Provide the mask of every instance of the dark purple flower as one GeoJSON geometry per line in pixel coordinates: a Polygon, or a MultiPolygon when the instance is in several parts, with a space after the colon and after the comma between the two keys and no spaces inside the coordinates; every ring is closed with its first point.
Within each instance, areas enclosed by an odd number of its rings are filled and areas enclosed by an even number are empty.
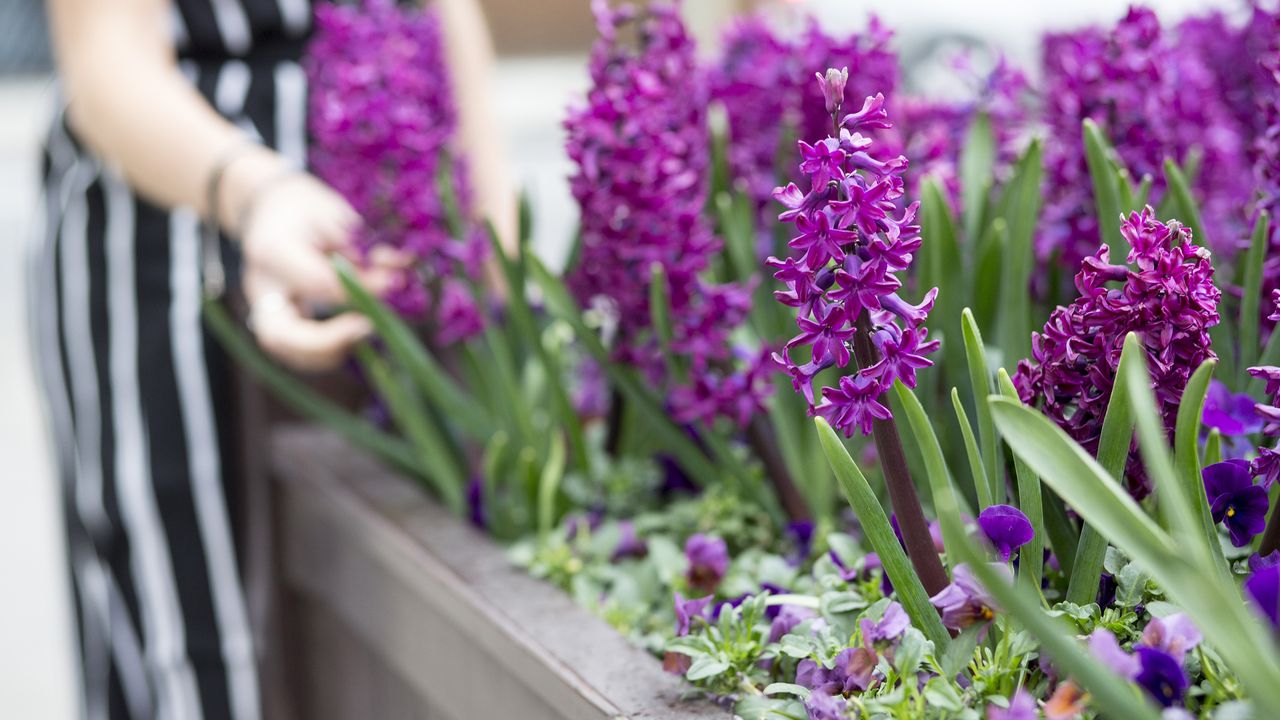
{"type": "Polygon", "coordinates": [[[890,602],[885,608],[880,618],[876,620],[865,618],[861,619],[859,625],[862,635],[863,644],[897,641],[910,625],[910,619],[901,605],[896,602],[890,602]]]}
{"type": "Polygon", "coordinates": [[[1251,573],[1267,567],[1280,566],[1280,550],[1276,550],[1264,556],[1259,553],[1252,553],[1246,562],[1251,573]]]}
{"type": "Polygon", "coordinates": [[[794,566],[802,564],[812,554],[813,539],[815,528],[814,523],[810,520],[791,521],[785,528],[785,535],[792,542],[794,549],[787,557],[788,562],[794,566]]]}
{"type": "MultiPolygon", "coordinates": [[[[1208,331],[1219,322],[1218,303],[1221,293],[1213,282],[1214,272],[1208,251],[1191,243],[1190,232],[1176,222],[1164,223],[1155,219],[1155,211],[1148,206],[1141,213],[1131,213],[1121,226],[1133,249],[1127,257],[1128,265],[1111,265],[1109,248],[1103,246],[1084,260],[1075,282],[1079,296],[1071,305],[1055,308],[1041,333],[1032,334],[1032,358],[1019,362],[1014,381],[1024,402],[1036,405],[1085,448],[1095,452],[1126,334],[1135,331],[1142,340],[1157,402],[1167,433],[1172,434],[1183,390],[1193,371],[1208,359],[1216,358],[1208,331]]],[[[1151,490],[1135,449],[1131,455],[1126,479],[1130,492],[1139,499],[1151,490]]]]}
{"type": "MultiPolygon", "coordinates": [[[[960,564],[953,567],[952,582],[940,592],[931,598],[931,603],[942,613],[942,622],[946,627],[957,630],[962,630],[977,623],[987,623],[994,619],[996,608],[994,600],[975,578],[966,564],[960,564]]],[[[992,569],[1008,577],[1010,573],[1008,566],[1001,564],[991,564],[992,569]]]]}
{"type": "Polygon", "coordinates": [[[648,547],[646,542],[638,536],[633,522],[624,520],[618,523],[620,538],[612,554],[612,561],[616,562],[625,558],[637,558],[646,556],[648,552],[648,547]]]}
{"type": "Polygon", "coordinates": [[[986,720],[1037,720],[1037,711],[1038,707],[1035,698],[1021,686],[1011,699],[1007,708],[1002,708],[993,704],[987,705],[986,720]]]}
{"type": "Polygon", "coordinates": [[[482,530],[488,527],[488,517],[485,504],[485,485],[483,477],[477,475],[472,477],[468,484],[467,491],[468,518],[472,525],[482,530]]]}
{"type": "Polygon", "coordinates": [[[685,553],[689,566],[685,576],[692,590],[709,593],[714,592],[727,570],[730,560],[726,543],[720,538],[699,533],[690,536],[685,545],[685,553]]]}
{"type": "Polygon", "coordinates": [[[1207,428],[1217,428],[1224,437],[1229,437],[1253,434],[1262,429],[1262,423],[1254,411],[1255,400],[1246,393],[1232,393],[1223,382],[1213,379],[1210,384],[1203,413],[1203,423],[1207,428]]]}
{"type": "Polygon", "coordinates": [[[1230,460],[1206,466],[1202,472],[1204,485],[1210,505],[1211,513],[1215,523],[1225,524],[1234,546],[1243,547],[1249,544],[1256,535],[1265,529],[1269,498],[1265,489],[1253,483],[1249,463],[1242,460],[1230,460]]]}
{"type": "Polygon", "coordinates": [[[1243,585],[1247,598],[1256,609],[1263,615],[1273,628],[1280,628],[1280,565],[1268,565],[1255,570],[1245,581],[1243,585]]]}
{"type": "Polygon", "coordinates": [[[1134,650],[1141,668],[1134,679],[1159,704],[1164,707],[1169,707],[1181,702],[1188,688],[1188,680],[1180,662],[1171,654],[1155,648],[1140,646],[1134,650]]]}
{"type": "Polygon", "coordinates": [[[808,720],[844,720],[847,716],[848,703],[844,696],[839,694],[819,690],[812,692],[804,704],[808,720]]]}
{"type": "Polygon", "coordinates": [[[676,618],[676,637],[683,637],[690,632],[693,620],[698,619],[706,620],[706,611],[714,596],[709,596],[693,599],[686,599],[678,592],[674,592],[674,610],[676,618]]]}
{"type": "Polygon", "coordinates": [[[989,506],[980,513],[978,519],[979,526],[987,538],[992,543],[1002,561],[1009,561],[1012,552],[1031,541],[1034,536],[1034,529],[1025,514],[1015,507],[1001,504],[989,506]]]}

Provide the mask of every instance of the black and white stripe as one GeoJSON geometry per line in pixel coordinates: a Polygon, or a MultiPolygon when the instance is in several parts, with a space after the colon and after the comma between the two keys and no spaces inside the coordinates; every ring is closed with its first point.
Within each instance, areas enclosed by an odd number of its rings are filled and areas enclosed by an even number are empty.
{"type": "MultiPolygon", "coordinates": [[[[261,712],[253,637],[241,587],[225,491],[222,431],[226,418],[219,391],[224,386],[225,358],[207,336],[200,318],[201,286],[198,220],[190,211],[164,211],[136,197],[118,174],[76,143],[60,115],[47,142],[44,239],[32,258],[33,332],[65,498],[69,561],[77,623],[85,717],[258,720],[261,712]]],[[[247,132],[300,164],[306,153],[306,87],[300,64],[290,59],[310,24],[310,0],[175,0],[172,30],[185,74],[213,106],[247,132]],[[278,45],[263,61],[254,50],[262,37],[278,45]]],[[[239,265],[228,245],[222,253],[239,265]]]]}

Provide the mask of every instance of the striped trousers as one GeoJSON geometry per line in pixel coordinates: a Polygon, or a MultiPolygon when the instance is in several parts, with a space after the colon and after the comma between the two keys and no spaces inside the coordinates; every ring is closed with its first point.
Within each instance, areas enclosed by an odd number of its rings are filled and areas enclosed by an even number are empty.
{"type": "MultiPolygon", "coordinates": [[[[80,661],[84,716],[90,719],[256,720],[262,715],[254,643],[238,568],[226,487],[227,440],[230,436],[228,362],[201,323],[201,257],[199,219],[189,211],[167,211],[138,198],[116,172],[79,145],[60,119],[51,132],[44,158],[44,225],[33,253],[29,277],[33,337],[61,484],[80,661]]],[[[287,146],[300,161],[305,141],[305,83],[295,62],[265,73],[252,73],[241,63],[225,63],[206,73],[191,65],[183,68],[217,108],[269,145],[287,146]]],[[[239,265],[230,246],[223,243],[224,264],[232,271],[239,265]]]]}

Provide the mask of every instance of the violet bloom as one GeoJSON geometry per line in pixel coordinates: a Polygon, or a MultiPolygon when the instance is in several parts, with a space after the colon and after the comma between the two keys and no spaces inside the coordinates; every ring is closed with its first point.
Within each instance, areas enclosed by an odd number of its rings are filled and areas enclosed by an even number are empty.
{"type": "Polygon", "coordinates": [[[929,291],[921,305],[911,305],[896,293],[901,284],[894,274],[906,270],[921,243],[915,203],[900,210],[907,160],[901,156],[882,161],[873,159],[874,141],[862,133],[891,127],[883,95],[867,97],[860,110],[839,121],[832,114],[833,129],[839,127],[838,137],[830,136],[814,145],[801,141],[801,173],[810,189],[806,194],[795,183],[775,190],[775,198],[788,208],[778,219],[794,224],[799,234],[790,241],[791,255],[784,260],[770,258],[767,264],[777,270],[775,278],[787,286],[776,295],[783,304],[799,309],[796,320],[800,331],[775,358],[810,404],[810,413],[824,417],[834,428],[850,436],[856,431],[869,435],[874,422],[893,418],[881,398],[897,380],[914,387],[917,370],[932,364],[927,358],[940,344],[926,339],[925,322],[936,291],[929,291]],[[819,401],[812,383],[817,369],[829,367],[850,368],[833,387],[822,388],[819,401]],[[851,363],[858,334],[865,332],[875,358],[862,358],[863,368],[851,363]]]}
{"type": "Polygon", "coordinates": [[[1081,129],[1084,119],[1093,119],[1111,140],[1135,181],[1149,174],[1153,179],[1151,201],[1158,204],[1166,192],[1162,164],[1167,157],[1183,164],[1194,153],[1203,153],[1202,171],[1192,178],[1192,191],[1201,202],[1204,225],[1217,250],[1229,254],[1244,230],[1240,199],[1249,197],[1249,162],[1242,130],[1225,103],[1214,101],[1218,94],[1214,76],[1196,53],[1182,49],[1175,35],[1162,29],[1154,11],[1136,6],[1112,28],[1090,27],[1068,33],[1049,33],[1043,40],[1045,151],[1045,206],[1036,250],[1044,268],[1075,267],[1099,246],[1102,237],[1099,222],[1111,222],[1113,218],[1097,218],[1081,129]]]}
{"type": "Polygon", "coordinates": [[[618,523],[620,538],[612,554],[611,561],[616,562],[625,558],[638,558],[646,556],[648,551],[647,543],[637,534],[634,522],[625,520],[618,523]]]}
{"type": "Polygon", "coordinates": [[[844,720],[847,716],[848,703],[844,696],[824,691],[814,691],[804,703],[808,720],[844,720]]]}
{"type": "Polygon", "coordinates": [[[472,477],[468,483],[466,497],[468,509],[468,519],[473,526],[482,529],[488,528],[488,516],[485,501],[485,485],[483,477],[477,475],[472,477]]]}
{"type": "Polygon", "coordinates": [[[812,609],[796,605],[787,604],[782,606],[772,621],[770,628],[769,643],[777,642],[784,636],[790,633],[802,623],[817,617],[816,612],[812,609]]]}
{"type": "MultiPolygon", "coordinates": [[[[1086,449],[1096,451],[1125,336],[1130,331],[1138,333],[1145,348],[1157,404],[1167,433],[1172,434],[1182,394],[1192,372],[1208,359],[1215,359],[1208,330],[1219,323],[1218,304],[1221,293],[1213,282],[1214,271],[1208,251],[1191,243],[1190,231],[1176,222],[1164,223],[1155,218],[1155,211],[1149,206],[1123,220],[1121,231],[1132,248],[1124,265],[1113,265],[1106,245],[1084,260],[1074,282],[1080,296],[1068,306],[1056,307],[1041,332],[1032,334],[1032,359],[1019,361],[1014,381],[1023,402],[1037,406],[1086,449]]],[[[1135,450],[1129,458],[1128,490],[1138,499],[1150,492],[1150,485],[1135,450]]]]}
{"type": "Polygon", "coordinates": [[[686,575],[690,588],[696,591],[713,593],[727,571],[730,560],[727,547],[723,539],[699,533],[690,536],[685,545],[685,554],[689,565],[686,575]]]}
{"type": "Polygon", "coordinates": [[[1280,629],[1280,565],[1267,565],[1256,570],[1246,579],[1243,585],[1247,599],[1265,618],[1273,629],[1280,629]]]}
{"type": "Polygon", "coordinates": [[[714,596],[709,596],[693,599],[685,599],[677,590],[673,600],[676,619],[676,637],[682,637],[689,634],[694,620],[699,619],[706,620],[706,611],[714,596]]]}
{"type": "Polygon", "coordinates": [[[1034,536],[1033,527],[1024,513],[1014,506],[1000,504],[989,506],[980,513],[978,519],[978,525],[996,550],[1002,561],[1008,562],[1013,551],[1030,542],[1034,536]]]}
{"type": "Polygon", "coordinates": [[[876,620],[864,618],[859,621],[859,625],[864,643],[870,643],[893,642],[900,638],[905,631],[910,625],[910,619],[904,609],[897,601],[889,603],[885,608],[880,618],[876,620]]]}
{"type": "Polygon", "coordinates": [[[629,4],[612,9],[605,0],[592,0],[600,36],[590,55],[590,87],[583,102],[571,110],[565,122],[568,154],[576,168],[569,185],[581,212],[581,247],[578,261],[565,280],[581,306],[602,306],[616,322],[615,359],[632,365],[668,396],[672,415],[681,423],[710,422],[722,417],[744,427],[759,412],[771,390],[774,367],[765,352],[734,355],[729,335],[745,321],[752,302],[749,287],[712,283],[703,277],[722,246],[704,212],[709,187],[711,147],[706,114],[709,101],[708,76],[699,65],[693,41],[680,20],[680,1],[664,0],[647,4],[643,11],[629,4]],[[653,266],[665,271],[672,321],[672,350],[690,370],[687,380],[669,376],[652,320],[649,299],[653,266]]]}
{"type": "Polygon", "coordinates": [[[1265,529],[1269,498],[1265,489],[1253,483],[1249,463],[1242,460],[1230,460],[1206,466],[1202,472],[1203,480],[1214,522],[1225,525],[1235,547],[1243,547],[1249,544],[1256,535],[1265,529]]]}
{"type": "MultiPolygon", "coordinates": [[[[993,620],[997,609],[993,598],[972,574],[967,564],[958,564],[953,568],[952,582],[929,600],[941,612],[943,625],[952,629],[961,630],[978,623],[987,623],[993,620]]],[[[1011,574],[1007,565],[993,563],[991,567],[997,572],[1007,577],[1011,574]]]]}
{"type": "Polygon", "coordinates": [[[1187,615],[1183,613],[1177,613],[1166,617],[1153,617],[1144,630],[1141,641],[1142,645],[1160,650],[1169,654],[1180,664],[1185,659],[1186,653],[1199,645],[1202,640],[1202,634],[1187,615]]]}
{"type": "Polygon", "coordinates": [[[363,254],[388,244],[414,259],[412,266],[394,278],[384,300],[406,317],[423,322],[434,339],[445,345],[477,334],[484,326],[484,314],[467,285],[481,280],[489,245],[480,225],[469,222],[473,205],[465,164],[457,147],[458,120],[442,41],[440,20],[435,9],[403,8],[388,0],[364,0],[356,4],[317,4],[314,33],[303,63],[309,82],[310,168],[350,203],[364,221],[355,233],[355,245],[363,254]],[[450,219],[444,189],[455,199],[460,218],[450,219]]]}
{"type": "Polygon", "coordinates": [[[1089,648],[1092,655],[1099,661],[1121,677],[1131,680],[1137,676],[1141,669],[1141,665],[1138,659],[1121,648],[1115,636],[1109,629],[1099,627],[1091,633],[1089,640],[1089,648]]]}
{"type": "Polygon", "coordinates": [[[993,704],[987,705],[986,720],[1037,720],[1037,712],[1038,708],[1035,698],[1021,686],[1011,699],[1007,708],[1002,708],[993,704]]]}
{"type": "Polygon", "coordinates": [[[1224,437],[1248,435],[1258,432],[1262,429],[1262,422],[1254,411],[1255,401],[1248,393],[1232,393],[1226,385],[1215,378],[1210,384],[1202,417],[1203,424],[1208,428],[1217,428],[1224,437]]]}
{"type": "Polygon", "coordinates": [[[1134,649],[1141,668],[1134,679],[1155,700],[1163,707],[1170,707],[1181,702],[1188,688],[1188,680],[1180,662],[1171,654],[1155,648],[1140,646],[1134,649]]]}

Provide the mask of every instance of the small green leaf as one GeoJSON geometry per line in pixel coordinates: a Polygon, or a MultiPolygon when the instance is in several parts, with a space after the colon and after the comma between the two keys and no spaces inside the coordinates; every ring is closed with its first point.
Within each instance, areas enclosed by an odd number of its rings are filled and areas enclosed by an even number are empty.
{"type": "Polygon", "coordinates": [[[709,657],[703,657],[694,661],[686,673],[686,679],[692,682],[703,680],[720,675],[730,669],[731,665],[725,661],[709,657]]]}
{"type": "Polygon", "coordinates": [[[1084,119],[1083,130],[1086,159],[1092,180],[1098,222],[1105,242],[1110,248],[1112,258],[1122,258],[1127,255],[1128,245],[1119,231],[1121,209],[1118,190],[1119,177],[1113,160],[1115,153],[1098,125],[1091,119],[1084,119]]]}
{"type": "Polygon", "coordinates": [[[807,700],[811,693],[809,689],[800,685],[788,683],[773,683],[763,688],[763,693],[768,696],[777,695],[790,695],[798,697],[802,700],[807,700]]]}
{"type": "MultiPolygon", "coordinates": [[[[1034,530],[1033,537],[1019,553],[1021,575],[1025,577],[1029,586],[1038,590],[1043,576],[1043,551],[1045,543],[1044,522],[1040,480],[1030,468],[1019,458],[1015,456],[1014,461],[1016,479],[1018,488],[1019,508],[1027,517],[1034,530]]],[[[1001,367],[997,372],[997,383],[1002,394],[1015,402],[1020,402],[1019,395],[1006,371],[1001,367]]]]}
{"type": "Polygon", "coordinates": [[[1247,374],[1243,373],[1245,368],[1256,365],[1260,355],[1259,340],[1259,306],[1261,299],[1261,282],[1269,235],[1270,219],[1266,210],[1260,212],[1256,221],[1247,253],[1243,255],[1244,280],[1238,325],[1240,329],[1239,335],[1241,382],[1247,381],[1247,374]]]}
{"type": "Polygon", "coordinates": [[[1166,158],[1164,165],[1164,172],[1172,204],[1172,214],[1188,226],[1192,232],[1192,238],[1195,243],[1204,247],[1210,247],[1214,245],[1207,236],[1198,205],[1191,192],[1187,178],[1173,159],[1166,158]]]}
{"type": "Polygon", "coordinates": [[[538,524],[539,534],[545,538],[554,528],[556,520],[555,513],[560,484],[564,474],[565,456],[565,444],[562,436],[557,433],[552,436],[548,457],[540,475],[538,490],[538,524]]]}
{"type": "Polygon", "coordinates": [[[953,388],[951,394],[953,408],[960,426],[969,465],[971,482],[975,489],[979,504],[979,512],[992,504],[990,486],[982,462],[982,458],[969,420],[959,396],[958,389],[953,388]]]}
{"type": "Polygon", "coordinates": [[[901,381],[895,381],[893,388],[895,396],[905,415],[925,464],[927,478],[930,486],[935,512],[941,526],[945,546],[949,547],[954,542],[958,542],[964,531],[963,515],[972,515],[966,509],[961,507],[961,500],[956,494],[941,447],[920,401],[901,381]]]}
{"type": "Polygon", "coordinates": [[[1216,363],[1212,360],[1207,360],[1194,372],[1184,389],[1180,403],[1175,428],[1175,463],[1179,479],[1193,506],[1192,511],[1200,520],[1202,536],[1208,539],[1206,543],[1215,565],[1221,572],[1224,580],[1230,578],[1229,567],[1224,559],[1202,481],[1199,447],[1201,422],[1209,386],[1216,363]]]}
{"type": "Polygon", "coordinates": [[[991,412],[984,399],[992,392],[991,375],[987,364],[985,347],[981,333],[972,313],[967,307],[961,312],[962,331],[972,398],[976,409],[985,475],[989,486],[987,492],[988,504],[1002,504],[1006,498],[1002,474],[998,466],[999,442],[991,416],[991,412]]]}
{"type": "Polygon", "coordinates": [[[992,182],[992,172],[996,156],[995,139],[990,118],[985,112],[978,112],[970,124],[965,142],[962,146],[960,160],[960,175],[966,235],[970,242],[975,242],[981,225],[983,211],[992,182]]]}

